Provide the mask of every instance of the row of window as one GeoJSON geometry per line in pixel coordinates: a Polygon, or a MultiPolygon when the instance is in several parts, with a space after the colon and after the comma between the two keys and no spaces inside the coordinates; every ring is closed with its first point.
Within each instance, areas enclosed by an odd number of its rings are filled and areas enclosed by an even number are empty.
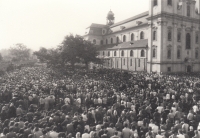
{"type": "MultiPolygon", "coordinates": [[[[155,58],[156,58],[157,54],[157,50],[155,47],[152,51],[152,57],[155,58]]],[[[168,49],[167,54],[167,58],[170,59],[171,59],[172,53],[171,49],[168,49]]],[[[177,59],[180,59],[181,57],[181,49],[178,49],[177,52],[177,59]]],[[[140,57],[145,57],[145,51],[143,50],[141,50],[140,55],[140,57]]],[[[195,52],[195,58],[198,59],[199,55],[197,49],[195,52]]],[[[133,50],[131,50],[130,53],[130,57],[133,57],[133,50]]],[[[123,58],[124,54],[124,51],[121,51],[121,55],[123,58]]],[[[117,56],[117,52],[115,50],[114,52],[114,56],[117,56]]],[[[110,56],[110,51],[108,51],[108,56],[110,56]]],[[[104,57],[105,53],[103,50],[103,55],[104,57]]]]}
{"type": "MultiPolygon", "coordinates": [[[[191,11],[190,5],[187,5],[187,16],[190,17],[190,9],[191,11]]],[[[167,5],[173,6],[172,5],[172,0],[167,0],[167,5]]],[[[158,1],[156,0],[154,0],[154,1],[153,5],[156,6],[158,5],[158,1]]]]}
{"type": "MultiPolygon", "coordinates": [[[[167,58],[170,59],[171,59],[172,53],[171,49],[168,49],[167,54],[167,58]]],[[[179,48],[177,51],[177,59],[180,59],[181,57],[181,50],[179,48]]],[[[199,53],[196,49],[195,53],[195,57],[197,60],[199,56],[198,52],[199,53]]],[[[153,57],[155,53],[154,52],[153,50],[153,57]]]]}
{"type": "MultiPolygon", "coordinates": [[[[187,33],[186,36],[186,49],[191,49],[191,37],[190,33],[187,33]]],[[[168,41],[172,41],[172,32],[170,31],[168,31],[168,41]]],[[[180,42],[181,40],[181,34],[182,33],[178,32],[177,37],[177,41],[180,42]]],[[[198,44],[199,42],[199,36],[200,35],[196,34],[195,39],[195,43],[198,44]]]]}
{"type": "MultiPolygon", "coordinates": [[[[127,40],[127,36],[125,35],[123,35],[122,42],[126,42],[127,40]]],[[[143,31],[140,33],[140,39],[144,39],[144,35],[145,35],[143,31]]],[[[131,35],[131,41],[134,41],[135,39],[135,37],[133,33],[131,35]]],[[[116,43],[119,43],[119,38],[117,35],[116,39],[116,43]]],[[[113,38],[111,38],[110,41],[111,44],[115,43],[113,42],[113,38]]],[[[102,39],[100,43],[102,46],[104,44],[102,39]]],[[[93,39],[93,43],[96,44],[96,39],[93,39]]],[[[108,44],[108,40],[107,38],[105,44],[108,44]]]]}
{"type": "MultiPolygon", "coordinates": [[[[172,5],[172,0],[167,0],[167,5],[173,6],[172,5]]],[[[157,6],[158,5],[158,1],[156,0],[154,0],[154,6],[157,6]]]]}
{"type": "MultiPolygon", "coordinates": [[[[140,57],[145,57],[145,51],[143,50],[141,50],[140,55],[140,57]]],[[[130,53],[130,57],[133,57],[133,50],[131,50],[130,53]]],[[[124,55],[124,51],[122,49],[121,54],[122,58],[124,55]]],[[[114,51],[114,56],[117,56],[117,51],[114,51]]],[[[108,51],[108,56],[110,56],[110,51],[108,51]]],[[[103,50],[103,55],[104,57],[105,53],[103,50]]]]}
{"type": "MultiPolygon", "coordinates": [[[[133,61],[134,60],[130,59],[130,66],[133,66],[133,61]]],[[[123,59],[123,65],[126,65],[126,61],[127,60],[123,59]]],[[[140,59],[138,59],[138,64],[137,64],[139,68],[140,66],[140,59]]],[[[118,60],[117,62],[117,69],[118,67],[118,60]]]]}

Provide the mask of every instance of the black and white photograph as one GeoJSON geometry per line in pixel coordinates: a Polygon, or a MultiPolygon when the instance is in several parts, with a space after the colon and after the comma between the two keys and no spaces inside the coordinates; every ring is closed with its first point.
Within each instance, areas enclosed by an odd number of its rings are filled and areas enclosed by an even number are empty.
{"type": "Polygon", "coordinates": [[[200,0],[0,0],[0,138],[200,138],[200,0]]]}

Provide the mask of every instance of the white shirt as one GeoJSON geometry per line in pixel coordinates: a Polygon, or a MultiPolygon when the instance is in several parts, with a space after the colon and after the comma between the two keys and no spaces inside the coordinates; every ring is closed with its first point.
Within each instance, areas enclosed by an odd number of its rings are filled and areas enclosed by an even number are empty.
{"type": "Polygon", "coordinates": [[[181,134],[177,135],[177,138],[185,138],[185,136],[181,134]]]}
{"type": "Polygon", "coordinates": [[[90,134],[86,133],[83,133],[82,136],[82,138],[90,138],[90,134]]]}

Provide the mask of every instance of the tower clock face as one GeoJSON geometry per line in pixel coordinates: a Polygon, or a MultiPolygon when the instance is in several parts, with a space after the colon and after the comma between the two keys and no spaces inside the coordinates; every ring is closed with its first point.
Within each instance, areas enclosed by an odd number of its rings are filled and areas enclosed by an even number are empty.
{"type": "Polygon", "coordinates": [[[106,29],[102,29],[102,35],[105,35],[107,31],[106,29]]]}

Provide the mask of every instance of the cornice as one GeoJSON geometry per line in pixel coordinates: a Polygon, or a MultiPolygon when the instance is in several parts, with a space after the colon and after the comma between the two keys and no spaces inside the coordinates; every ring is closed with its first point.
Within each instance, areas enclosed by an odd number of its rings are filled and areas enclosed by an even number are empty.
{"type": "Polygon", "coordinates": [[[153,20],[157,18],[171,18],[176,19],[182,21],[187,21],[195,23],[199,23],[199,19],[197,19],[189,17],[176,14],[172,14],[167,12],[162,12],[156,15],[151,16],[145,19],[149,20],[153,20]]]}

